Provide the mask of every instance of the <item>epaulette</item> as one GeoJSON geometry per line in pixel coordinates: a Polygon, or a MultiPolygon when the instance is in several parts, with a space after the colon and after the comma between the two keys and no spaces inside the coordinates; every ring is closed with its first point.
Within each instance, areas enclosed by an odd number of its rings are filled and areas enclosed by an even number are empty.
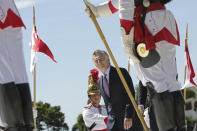
{"type": "Polygon", "coordinates": [[[86,108],[90,109],[92,106],[91,102],[90,104],[84,107],[85,108],[86,108]]]}

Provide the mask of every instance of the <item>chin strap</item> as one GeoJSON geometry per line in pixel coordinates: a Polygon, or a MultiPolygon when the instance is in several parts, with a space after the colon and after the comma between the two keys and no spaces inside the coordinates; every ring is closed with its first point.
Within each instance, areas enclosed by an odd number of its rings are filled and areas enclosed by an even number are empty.
{"type": "Polygon", "coordinates": [[[91,131],[96,125],[95,121],[89,128],[88,126],[88,131],[91,131]]]}

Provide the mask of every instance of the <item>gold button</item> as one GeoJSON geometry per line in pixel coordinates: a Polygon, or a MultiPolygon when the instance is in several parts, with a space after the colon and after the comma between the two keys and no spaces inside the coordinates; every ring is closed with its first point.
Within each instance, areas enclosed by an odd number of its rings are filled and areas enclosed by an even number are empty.
{"type": "Polygon", "coordinates": [[[150,5],[150,1],[148,0],[143,0],[143,6],[145,7],[149,7],[150,5]]]}

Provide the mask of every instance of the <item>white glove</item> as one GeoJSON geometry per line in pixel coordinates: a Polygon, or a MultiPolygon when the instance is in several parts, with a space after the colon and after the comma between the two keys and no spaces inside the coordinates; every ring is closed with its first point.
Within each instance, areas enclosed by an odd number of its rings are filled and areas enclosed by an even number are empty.
{"type": "Polygon", "coordinates": [[[134,33],[134,29],[133,27],[128,35],[126,35],[126,32],[124,28],[122,26],[121,28],[121,37],[124,48],[124,49],[126,53],[130,58],[131,60],[132,58],[133,63],[138,64],[140,63],[139,59],[134,55],[134,47],[135,49],[134,45],[135,47],[134,43],[135,44],[133,40],[134,33]]]}
{"type": "Polygon", "coordinates": [[[85,11],[88,14],[89,17],[91,16],[90,9],[93,13],[95,15],[95,17],[100,17],[98,15],[96,7],[92,4],[86,0],[84,0],[85,4],[89,7],[90,7],[85,9],[85,11]],[[89,9],[89,8],[91,8],[89,9]]]}
{"type": "Polygon", "coordinates": [[[95,16],[95,17],[99,18],[100,17],[111,16],[112,14],[112,13],[109,7],[108,2],[105,2],[97,6],[95,6],[86,0],[84,0],[84,1],[89,8],[86,8],[85,11],[88,15],[90,17],[91,14],[90,13],[89,7],[93,13],[95,16]]]}

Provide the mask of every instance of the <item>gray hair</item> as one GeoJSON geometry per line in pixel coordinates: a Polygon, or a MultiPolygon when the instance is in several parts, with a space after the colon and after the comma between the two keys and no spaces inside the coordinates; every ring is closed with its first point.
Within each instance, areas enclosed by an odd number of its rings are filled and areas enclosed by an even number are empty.
{"type": "Polygon", "coordinates": [[[106,51],[98,49],[93,52],[93,56],[96,56],[98,54],[102,54],[106,55],[109,59],[109,56],[106,51]]]}

